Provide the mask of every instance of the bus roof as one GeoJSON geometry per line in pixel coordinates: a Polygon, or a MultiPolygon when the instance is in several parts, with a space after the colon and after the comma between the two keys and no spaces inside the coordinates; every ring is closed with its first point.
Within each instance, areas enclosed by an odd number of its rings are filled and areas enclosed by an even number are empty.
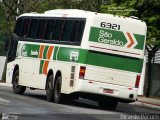
{"type": "Polygon", "coordinates": [[[133,16],[129,17],[120,16],[109,14],[104,13],[100,13],[88,11],[76,9],[56,9],[54,10],[50,10],[43,13],[39,13],[33,12],[29,13],[25,13],[19,16],[20,17],[24,16],[37,17],[69,17],[78,18],[76,17],[81,18],[96,17],[101,17],[103,16],[116,18],[127,19],[133,21],[131,20],[135,21],[144,22],[138,19],[138,18],[133,16]]]}

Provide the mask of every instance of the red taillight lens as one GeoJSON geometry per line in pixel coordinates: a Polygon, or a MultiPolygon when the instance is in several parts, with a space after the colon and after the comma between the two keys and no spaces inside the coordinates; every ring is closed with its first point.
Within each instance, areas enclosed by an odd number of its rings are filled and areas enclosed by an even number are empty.
{"type": "Polygon", "coordinates": [[[137,88],[139,87],[140,81],[140,77],[142,76],[138,75],[137,76],[135,86],[137,88]]]}
{"type": "Polygon", "coordinates": [[[84,79],[86,67],[82,66],[80,66],[79,77],[79,79],[84,79]]]}

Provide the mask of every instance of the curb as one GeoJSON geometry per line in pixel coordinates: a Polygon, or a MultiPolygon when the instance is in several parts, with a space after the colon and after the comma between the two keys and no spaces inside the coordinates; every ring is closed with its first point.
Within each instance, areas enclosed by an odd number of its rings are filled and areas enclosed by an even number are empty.
{"type": "Polygon", "coordinates": [[[142,106],[150,108],[154,108],[155,110],[155,108],[160,110],[160,105],[158,104],[151,103],[142,101],[138,101],[130,104],[140,106],[142,106]]]}
{"type": "Polygon", "coordinates": [[[12,87],[12,84],[0,82],[0,86],[7,87],[12,87]]]}

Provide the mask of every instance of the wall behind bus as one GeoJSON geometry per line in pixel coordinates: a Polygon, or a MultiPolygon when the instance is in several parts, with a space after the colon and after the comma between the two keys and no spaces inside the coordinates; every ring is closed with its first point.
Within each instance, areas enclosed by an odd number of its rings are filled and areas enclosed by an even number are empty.
{"type": "Polygon", "coordinates": [[[151,75],[152,73],[151,77],[151,81],[150,86],[149,96],[154,97],[160,97],[160,64],[155,63],[153,64],[152,62],[152,70],[151,75]]]}
{"type": "Polygon", "coordinates": [[[0,80],[2,80],[2,76],[5,63],[6,57],[4,56],[0,56],[0,80]]]}

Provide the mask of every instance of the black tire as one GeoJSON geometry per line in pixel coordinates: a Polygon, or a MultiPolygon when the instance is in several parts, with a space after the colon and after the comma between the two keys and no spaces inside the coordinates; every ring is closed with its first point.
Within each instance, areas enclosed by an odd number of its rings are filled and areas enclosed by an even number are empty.
{"type": "Polygon", "coordinates": [[[111,110],[115,110],[118,104],[118,100],[114,99],[109,99],[111,98],[107,99],[99,99],[98,102],[100,108],[103,109],[111,110]]]}
{"type": "Polygon", "coordinates": [[[47,101],[52,102],[54,101],[54,97],[53,86],[53,75],[50,75],[47,80],[46,89],[46,97],[47,101]]]}
{"type": "Polygon", "coordinates": [[[27,87],[18,85],[19,79],[19,70],[17,70],[14,72],[12,84],[13,84],[13,92],[16,94],[23,94],[25,92],[26,88],[27,87]]]}
{"type": "Polygon", "coordinates": [[[62,79],[62,77],[60,76],[58,76],[55,82],[54,87],[54,102],[57,103],[65,103],[67,99],[66,100],[66,95],[61,93],[62,79]]]}

